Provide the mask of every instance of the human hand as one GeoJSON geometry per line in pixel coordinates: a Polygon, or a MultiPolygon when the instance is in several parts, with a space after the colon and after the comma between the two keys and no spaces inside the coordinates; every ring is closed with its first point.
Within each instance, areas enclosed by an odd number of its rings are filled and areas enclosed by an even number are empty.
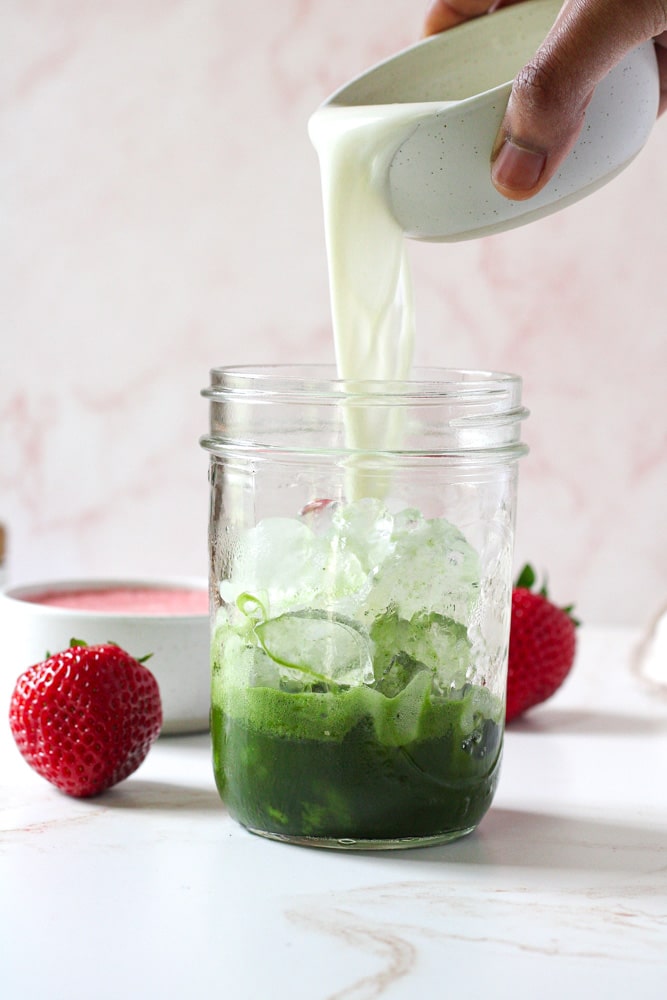
{"type": "MultiPolygon", "coordinates": [[[[565,0],[555,24],[533,58],[516,77],[506,112],[493,148],[491,175],[494,184],[500,193],[515,200],[525,200],[539,192],[555,173],[574,145],[583,125],[585,112],[596,86],[613,66],[639,44],[652,38],[656,46],[661,86],[659,114],[667,109],[667,0],[565,0]]],[[[472,18],[522,0],[431,0],[424,26],[425,35],[435,34],[472,18]]]]}

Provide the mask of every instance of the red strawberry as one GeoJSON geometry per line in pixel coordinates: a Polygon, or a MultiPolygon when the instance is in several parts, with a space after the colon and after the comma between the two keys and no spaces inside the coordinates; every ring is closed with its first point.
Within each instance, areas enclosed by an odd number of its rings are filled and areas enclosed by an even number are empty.
{"type": "Polygon", "coordinates": [[[77,797],[93,796],[124,779],[139,767],[159,733],[162,723],[162,709],[158,684],[149,669],[114,644],[91,646],[72,640],[71,647],[30,668],[19,677],[11,699],[9,719],[11,730],[20,752],[35,770],[65,793],[77,797]]]}
{"type": "Polygon", "coordinates": [[[572,667],[576,649],[576,627],[578,623],[571,615],[571,608],[559,608],[550,601],[545,588],[538,592],[531,589],[535,582],[535,574],[530,566],[526,566],[520,575],[513,590],[508,669],[506,722],[551,697],[562,684],[572,667]]]}

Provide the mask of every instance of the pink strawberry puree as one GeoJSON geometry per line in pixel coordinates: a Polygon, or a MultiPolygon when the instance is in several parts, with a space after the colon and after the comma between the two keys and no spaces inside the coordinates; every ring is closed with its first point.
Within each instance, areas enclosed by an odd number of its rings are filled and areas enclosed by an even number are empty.
{"type": "Polygon", "coordinates": [[[183,588],[162,588],[124,586],[95,589],[83,589],[67,591],[50,591],[25,598],[30,602],[60,608],[84,611],[139,615],[161,615],[180,616],[208,614],[208,595],[206,590],[183,588]]]}

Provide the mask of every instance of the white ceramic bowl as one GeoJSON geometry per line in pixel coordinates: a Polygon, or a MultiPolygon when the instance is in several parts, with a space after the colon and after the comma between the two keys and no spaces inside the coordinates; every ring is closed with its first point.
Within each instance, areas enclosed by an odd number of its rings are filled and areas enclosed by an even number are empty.
{"type": "Polygon", "coordinates": [[[91,645],[112,641],[137,658],[152,654],[146,665],[156,677],[161,693],[164,721],[162,735],[200,732],[208,729],[210,700],[209,618],[207,610],[195,611],[187,606],[184,613],[161,606],[165,601],[173,603],[183,591],[201,593],[203,605],[207,606],[207,585],[205,581],[186,578],[124,580],[112,579],[45,581],[28,585],[7,587],[0,595],[0,657],[3,693],[9,698],[17,678],[28,667],[44,659],[47,652],[54,653],[68,647],[72,638],[80,639],[91,645]],[[132,592],[136,597],[136,610],[90,610],[36,602],[35,598],[49,593],[55,602],[70,593],[98,594],[101,592],[132,592]],[[161,610],[147,611],[140,595],[150,591],[159,599],[161,610]]]}
{"type": "Polygon", "coordinates": [[[408,236],[422,240],[455,241],[500,232],[545,216],[583,197],[609,181],[628,165],[645,143],[656,119],[659,96],[659,77],[654,44],[649,41],[633,51],[598,85],[588,108],[580,138],[554,178],[538,195],[525,201],[511,201],[498,194],[490,180],[490,158],[494,141],[507,105],[514,77],[534,54],[555,21],[563,0],[528,0],[471,21],[420,42],[369,69],[333,94],[325,104],[337,106],[364,106],[429,102],[450,102],[447,107],[421,120],[395,153],[388,170],[388,183],[393,213],[408,236]]]}

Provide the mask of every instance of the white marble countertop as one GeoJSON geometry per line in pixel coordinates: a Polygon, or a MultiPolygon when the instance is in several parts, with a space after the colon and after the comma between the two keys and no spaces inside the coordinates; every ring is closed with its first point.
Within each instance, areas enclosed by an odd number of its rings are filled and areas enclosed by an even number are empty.
{"type": "Polygon", "coordinates": [[[667,997],[667,698],[645,689],[629,668],[638,635],[626,629],[581,629],[578,665],[557,696],[508,730],[501,783],[493,806],[474,835],[449,845],[397,853],[342,853],[281,845],[248,834],[226,815],[213,785],[207,736],[160,739],[137,774],[99,799],[79,802],[62,796],[27,767],[16,752],[6,722],[0,728],[0,992],[4,1000],[119,1000],[216,996],[236,1000],[401,1000],[453,996],[461,1000],[590,997],[612,1000],[633,994],[647,1000],[667,997]]]}

